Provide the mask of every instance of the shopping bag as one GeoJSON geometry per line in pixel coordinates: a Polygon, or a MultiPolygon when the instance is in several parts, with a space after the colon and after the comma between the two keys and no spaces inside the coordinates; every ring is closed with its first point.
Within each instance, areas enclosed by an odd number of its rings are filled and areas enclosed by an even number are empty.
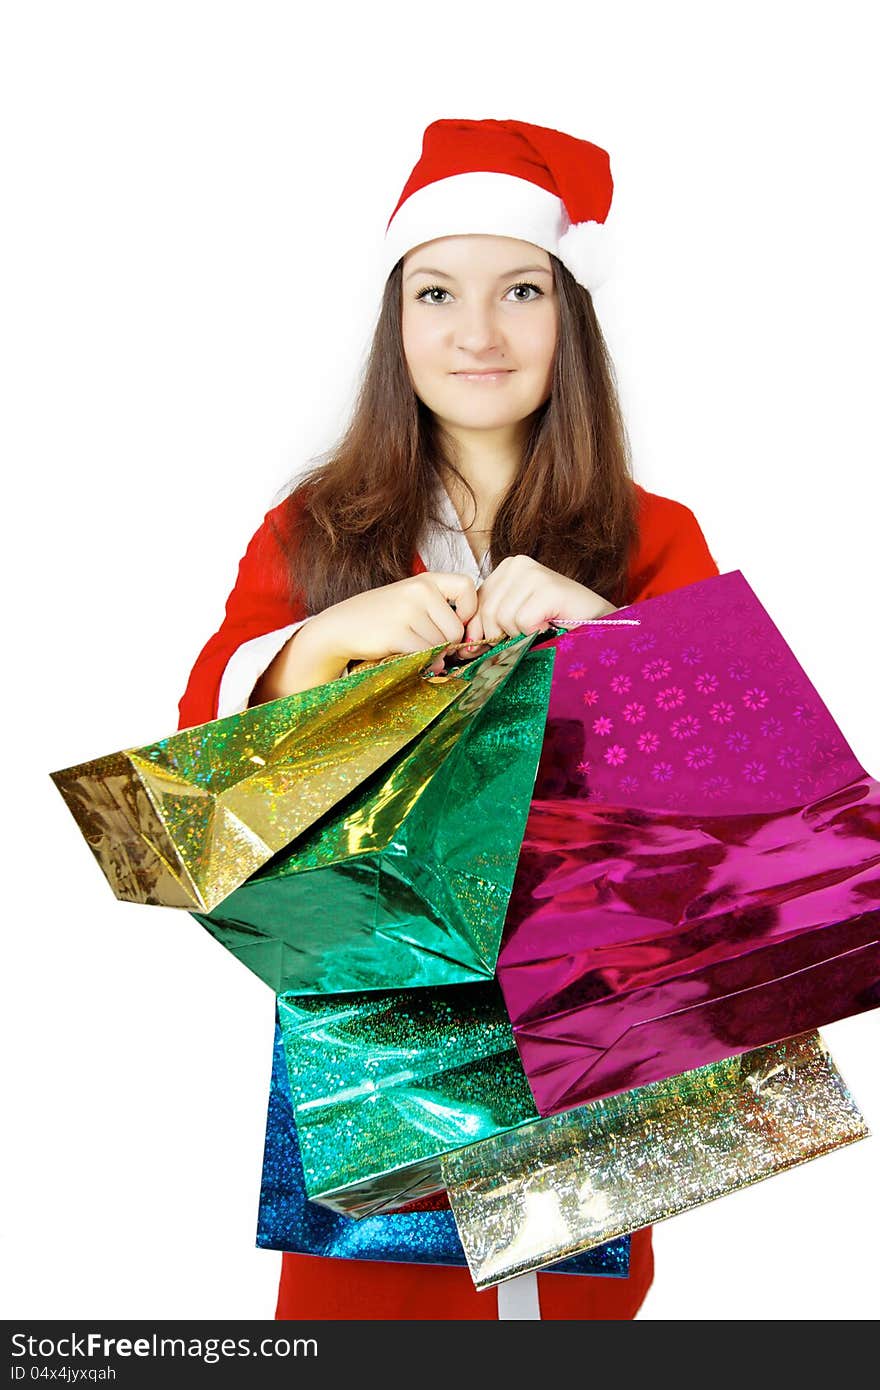
{"type": "Polygon", "coordinates": [[[471,1258],[479,1240],[507,1252],[489,1282],[533,1269],[642,1228],[661,1216],[703,1202],[869,1133],[817,1034],[743,1054],[546,1119],[537,1116],[499,992],[490,984],[334,997],[278,998],[278,1012],[307,1196],[311,1202],[357,1218],[388,1212],[447,1189],[475,1280],[480,1281],[485,1257],[471,1258]],[[459,1195],[480,1194],[481,1205],[471,1224],[459,1195]],[[559,1212],[552,1193],[569,1194],[559,1212]],[[562,1242],[562,1231],[575,1231],[569,1244],[562,1242]],[[528,1239],[516,1233],[529,1222],[528,1239]]]}
{"type": "Polygon", "coordinates": [[[446,677],[426,674],[431,658],[443,647],[361,667],[338,680],[170,735],[144,747],[124,750],[50,774],[118,899],[209,911],[279,851],[408,744],[469,690],[467,676],[479,669],[480,658],[446,677]]]}
{"type": "MultiPolygon", "coordinates": [[[[869,1129],[818,1033],[808,1033],[623,1094],[619,1094],[456,1151],[442,1158],[442,1173],[476,1288],[482,1289],[713,1200],[868,1136],[869,1129]]],[[[763,1232],[772,1250],[773,1232],[763,1232]]]]}
{"type": "MultiPolygon", "coordinates": [[[[448,1201],[418,1210],[398,1211],[356,1220],[339,1214],[308,1200],[294,1121],[281,1030],[276,1021],[258,1220],[257,1247],[330,1257],[424,1264],[465,1266],[465,1256],[448,1201]]],[[[551,1272],[625,1278],[629,1272],[630,1237],[626,1236],[551,1266],[551,1272]]]]}
{"type": "Polygon", "coordinates": [[[392,1210],[443,1190],[439,1158],[448,1151],[539,1118],[517,1052],[510,1023],[494,980],[474,984],[325,996],[279,995],[277,1004],[308,1198],[340,1213],[361,1217],[392,1210]]]}
{"type": "Polygon", "coordinates": [[[803,670],[740,571],[708,579],[621,611],[639,614],[638,629],[596,624],[551,641],[557,653],[543,749],[506,922],[497,975],[540,1114],[549,1115],[827,1024],[880,1004],[880,786],[861,766],[803,670]]]}
{"type": "Polygon", "coordinates": [[[441,715],[405,751],[207,914],[195,913],[196,919],[277,993],[326,993],[448,984],[492,978],[541,750],[554,656],[552,649],[529,652],[534,636],[511,640],[471,666],[467,693],[441,715]]]}

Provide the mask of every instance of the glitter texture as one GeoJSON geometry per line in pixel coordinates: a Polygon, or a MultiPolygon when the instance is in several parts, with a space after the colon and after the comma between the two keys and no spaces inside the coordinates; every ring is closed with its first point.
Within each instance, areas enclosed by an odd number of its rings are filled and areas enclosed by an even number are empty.
{"type": "Polygon", "coordinates": [[[193,914],[219,940],[278,993],[327,993],[449,984],[492,978],[540,756],[555,653],[551,650],[529,652],[522,641],[486,658],[470,677],[468,691],[388,767],[382,769],[208,915],[193,914]]]}
{"type": "Polygon", "coordinates": [[[427,677],[422,673],[439,647],[355,671],[342,679],[179,732],[143,748],[126,750],[50,774],[118,898],[143,903],[210,911],[261,866],[404,747],[446,709],[472,692],[466,674],[494,655],[479,658],[453,676],[427,677]]]}
{"type": "Polygon", "coordinates": [[[280,995],[278,1004],[308,1196],[338,1211],[362,1216],[396,1207],[443,1188],[439,1159],[443,1153],[538,1118],[515,1045],[510,1024],[495,982],[444,988],[300,998],[280,995]]]}
{"type": "MultiPolygon", "coordinates": [[[[427,1264],[465,1266],[466,1259],[445,1194],[435,1200],[434,1209],[376,1215],[357,1221],[307,1200],[292,1107],[280,1027],[276,1025],[256,1242],[258,1247],[331,1257],[427,1264]]],[[[552,1272],[626,1278],[629,1271],[629,1239],[628,1235],[552,1266],[552,1272]]]]}
{"type": "Polygon", "coordinates": [[[818,1033],[808,1033],[544,1120],[445,1156],[440,1167],[476,1287],[481,1289],[682,1212],[867,1136],[869,1131],[818,1033]]]}

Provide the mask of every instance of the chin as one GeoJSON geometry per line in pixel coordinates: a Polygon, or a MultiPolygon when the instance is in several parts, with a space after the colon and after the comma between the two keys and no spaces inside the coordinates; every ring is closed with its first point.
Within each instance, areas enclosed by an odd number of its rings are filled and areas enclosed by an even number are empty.
{"type": "Polygon", "coordinates": [[[447,413],[446,417],[452,424],[464,429],[501,429],[518,424],[525,416],[519,412],[505,412],[503,415],[486,411],[474,411],[467,415],[447,413]]]}
{"type": "Polygon", "coordinates": [[[498,427],[515,424],[534,411],[538,406],[529,400],[515,399],[512,395],[503,401],[489,398],[489,393],[496,389],[492,387],[485,388],[475,386],[475,393],[486,390],[486,399],[480,397],[464,404],[456,390],[455,400],[436,401],[431,407],[434,413],[462,426],[474,425],[498,427]]]}

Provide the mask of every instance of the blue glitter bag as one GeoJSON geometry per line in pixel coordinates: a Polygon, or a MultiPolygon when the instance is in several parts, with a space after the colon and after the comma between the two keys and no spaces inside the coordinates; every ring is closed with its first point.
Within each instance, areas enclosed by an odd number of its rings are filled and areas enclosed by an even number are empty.
{"type": "MultiPolygon", "coordinates": [[[[457,1266],[467,1265],[451,1209],[389,1213],[356,1220],[307,1200],[294,1119],[282,1035],[276,1020],[256,1244],[261,1248],[341,1258],[457,1266]]],[[[629,1271],[630,1239],[626,1236],[548,1267],[548,1272],[627,1278],[629,1271]]]]}

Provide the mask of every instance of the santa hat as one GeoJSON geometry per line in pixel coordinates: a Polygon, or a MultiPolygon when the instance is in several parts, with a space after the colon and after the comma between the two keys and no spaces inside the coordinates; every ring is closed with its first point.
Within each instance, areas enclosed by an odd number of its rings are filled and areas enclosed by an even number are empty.
{"type": "Polygon", "coordinates": [[[581,285],[592,291],[606,280],[611,264],[611,247],[607,220],[613,192],[609,155],[602,147],[556,130],[513,120],[476,120],[440,119],[425,128],[421,156],[412,171],[386,227],[383,260],[386,276],[405,253],[424,242],[449,235],[482,233],[516,238],[531,242],[558,257],[581,285]]]}

